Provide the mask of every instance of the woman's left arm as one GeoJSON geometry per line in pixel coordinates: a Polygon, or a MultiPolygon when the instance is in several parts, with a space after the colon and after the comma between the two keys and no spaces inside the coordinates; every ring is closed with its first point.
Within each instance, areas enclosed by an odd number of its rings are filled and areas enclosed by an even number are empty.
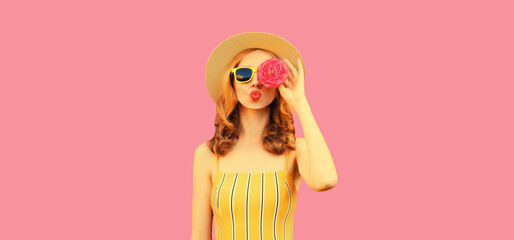
{"type": "Polygon", "coordinates": [[[333,188],[337,183],[338,179],[336,169],[328,147],[314,117],[309,104],[305,96],[304,85],[304,73],[302,64],[300,59],[297,60],[298,72],[286,58],[284,61],[288,66],[289,72],[289,78],[279,88],[281,95],[291,107],[296,112],[301,123],[305,138],[298,138],[297,147],[297,160],[300,173],[308,186],[312,189],[318,191],[324,191],[333,188]]]}
{"type": "Polygon", "coordinates": [[[338,179],[336,169],[328,147],[311,111],[310,105],[306,101],[299,104],[297,109],[295,110],[301,123],[305,138],[298,138],[299,153],[297,157],[297,160],[300,173],[309,187],[317,191],[324,191],[333,188],[337,183],[338,179]]]}

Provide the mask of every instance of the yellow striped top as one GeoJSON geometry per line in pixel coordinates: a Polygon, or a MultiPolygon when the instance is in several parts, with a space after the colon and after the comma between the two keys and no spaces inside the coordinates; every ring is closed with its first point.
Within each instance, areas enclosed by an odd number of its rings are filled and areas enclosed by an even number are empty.
{"type": "Polygon", "coordinates": [[[291,240],[293,236],[293,222],[296,205],[297,192],[294,184],[293,179],[287,170],[287,163],[289,155],[289,151],[287,151],[286,158],[286,169],[282,171],[251,173],[242,173],[238,172],[230,173],[219,173],[219,160],[217,155],[216,160],[217,173],[211,189],[211,206],[215,220],[216,238],[218,240],[291,240]]]}

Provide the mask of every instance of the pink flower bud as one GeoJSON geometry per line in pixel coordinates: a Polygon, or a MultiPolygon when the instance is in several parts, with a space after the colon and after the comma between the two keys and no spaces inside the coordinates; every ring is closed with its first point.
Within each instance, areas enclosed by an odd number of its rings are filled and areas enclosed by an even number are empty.
{"type": "Polygon", "coordinates": [[[272,58],[265,61],[260,65],[258,66],[258,70],[257,72],[260,83],[269,88],[272,87],[278,87],[287,79],[288,75],[288,68],[286,64],[281,60],[277,58],[272,58]]]}

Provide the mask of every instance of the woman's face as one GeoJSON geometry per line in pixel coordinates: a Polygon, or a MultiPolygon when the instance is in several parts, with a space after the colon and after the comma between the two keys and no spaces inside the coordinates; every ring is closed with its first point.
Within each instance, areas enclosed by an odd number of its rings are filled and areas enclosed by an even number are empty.
{"type": "MultiPolygon", "coordinates": [[[[249,82],[243,83],[236,82],[233,77],[231,80],[233,84],[238,101],[245,107],[251,109],[259,109],[267,107],[273,101],[277,94],[278,88],[268,88],[259,83],[258,75],[256,72],[252,78],[249,82]],[[259,98],[256,99],[251,97],[252,91],[258,91],[261,93],[259,98]]],[[[259,50],[254,51],[249,53],[242,59],[238,65],[239,68],[245,66],[257,68],[260,64],[268,59],[274,58],[267,53],[259,50]]]]}

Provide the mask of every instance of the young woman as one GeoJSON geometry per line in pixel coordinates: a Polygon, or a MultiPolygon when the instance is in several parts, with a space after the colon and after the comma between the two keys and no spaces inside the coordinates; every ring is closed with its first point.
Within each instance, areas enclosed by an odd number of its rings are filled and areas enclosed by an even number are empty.
{"type": "Polygon", "coordinates": [[[213,218],[216,231],[216,239],[228,240],[253,239],[258,240],[269,239],[278,240],[293,239],[293,222],[298,190],[302,177],[310,188],[316,191],[323,191],[333,188],[337,182],[337,173],[327,145],[316,123],[305,95],[304,86],[304,69],[300,54],[293,45],[286,40],[273,34],[258,32],[248,32],[235,35],[225,40],[216,47],[209,57],[206,68],[206,86],[216,105],[215,133],[212,139],[199,145],[194,152],[193,174],[192,239],[211,239],[213,218]],[[268,60],[273,58],[282,60],[288,68],[287,80],[277,87],[266,87],[256,71],[268,60]],[[291,109],[296,112],[300,120],[305,138],[296,138],[291,109]]]}

